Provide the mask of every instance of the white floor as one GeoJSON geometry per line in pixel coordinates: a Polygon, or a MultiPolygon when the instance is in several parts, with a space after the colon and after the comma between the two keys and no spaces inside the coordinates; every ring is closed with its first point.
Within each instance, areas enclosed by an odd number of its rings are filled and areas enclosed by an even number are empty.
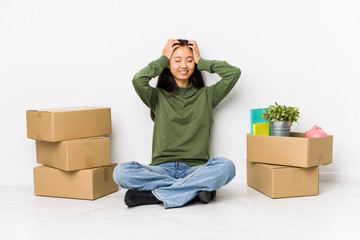
{"type": "Polygon", "coordinates": [[[360,190],[359,183],[346,183],[320,182],[320,196],[279,199],[274,200],[250,188],[244,183],[232,183],[218,191],[217,199],[208,204],[196,203],[180,208],[166,210],[160,205],[151,205],[132,208],[128,208],[123,204],[124,189],[94,201],[43,197],[34,196],[32,187],[0,187],[0,239],[87,239],[205,239],[341,239],[360,239],[360,190]]]}

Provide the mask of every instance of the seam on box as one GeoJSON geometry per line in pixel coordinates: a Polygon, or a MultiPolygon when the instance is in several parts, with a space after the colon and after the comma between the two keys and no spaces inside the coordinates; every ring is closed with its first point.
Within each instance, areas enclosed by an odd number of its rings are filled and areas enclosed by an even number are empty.
{"type": "Polygon", "coordinates": [[[97,173],[93,172],[91,174],[92,183],[91,188],[91,195],[93,200],[97,198],[95,195],[95,174],[97,173]]]}
{"type": "Polygon", "coordinates": [[[310,164],[309,161],[310,159],[311,161],[310,157],[310,153],[311,151],[310,146],[311,146],[310,142],[311,142],[309,138],[308,138],[306,150],[307,151],[306,156],[307,161],[306,163],[308,168],[310,165],[314,165],[312,164],[310,164]]]}
{"type": "Polygon", "coordinates": [[[275,178],[274,180],[275,173],[274,171],[276,170],[272,169],[271,172],[271,198],[274,198],[275,196],[275,190],[274,188],[275,184],[274,185],[275,178]]]}
{"type": "Polygon", "coordinates": [[[66,168],[69,172],[70,169],[69,162],[69,145],[68,141],[66,145],[65,143],[65,147],[66,161],[66,168]]]}
{"type": "Polygon", "coordinates": [[[104,178],[104,182],[107,182],[109,179],[109,168],[108,167],[104,167],[104,172],[103,170],[104,178]]]}
{"type": "Polygon", "coordinates": [[[52,134],[51,138],[53,142],[55,139],[55,123],[54,125],[55,121],[54,118],[55,118],[53,113],[50,113],[51,121],[51,136],[52,134]]]}
{"type": "Polygon", "coordinates": [[[110,107],[108,108],[110,123],[110,131],[109,135],[112,135],[112,125],[111,112],[111,108],[110,107]]]}

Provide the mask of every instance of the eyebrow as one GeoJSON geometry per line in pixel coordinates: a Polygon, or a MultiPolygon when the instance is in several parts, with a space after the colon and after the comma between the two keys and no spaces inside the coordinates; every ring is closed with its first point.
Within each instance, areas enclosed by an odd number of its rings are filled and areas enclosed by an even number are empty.
{"type": "MultiPolygon", "coordinates": [[[[176,56],[173,58],[181,58],[181,56],[176,56]]],[[[187,56],[189,57],[185,57],[188,58],[193,58],[193,56],[187,56]]]]}

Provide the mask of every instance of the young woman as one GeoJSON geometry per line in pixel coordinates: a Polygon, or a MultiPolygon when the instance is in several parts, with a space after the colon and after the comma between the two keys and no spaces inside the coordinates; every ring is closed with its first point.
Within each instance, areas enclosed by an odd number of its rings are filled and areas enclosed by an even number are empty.
{"type": "Polygon", "coordinates": [[[208,60],[201,58],[196,41],[169,39],[162,52],[162,56],[138,72],[133,79],[134,88],[141,99],[150,109],[154,125],[152,153],[152,161],[150,165],[144,165],[137,162],[126,162],[118,165],[115,169],[113,175],[114,181],[123,188],[130,189],[126,192],[124,200],[126,205],[131,207],[140,205],[162,203],[165,208],[180,207],[198,196],[201,202],[207,203],[215,197],[216,190],[230,182],[235,177],[235,165],[228,159],[220,157],[210,158],[208,149],[212,119],[212,111],[218,104],[230,91],[240,77],[240,69],[230,65],[224,61],[208,60]],[[217,73],[222,79],[212,86],[205,86],[200,71],[206,71],[210,73],[217,73]],[[157,88],[150,87],[149,81],[158,76],[157,88]]]}

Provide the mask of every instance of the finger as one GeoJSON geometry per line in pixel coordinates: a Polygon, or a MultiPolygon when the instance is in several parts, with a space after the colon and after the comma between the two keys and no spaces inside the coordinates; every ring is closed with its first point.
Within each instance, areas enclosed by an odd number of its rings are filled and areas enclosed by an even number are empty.
{"type": "Polygon", "coordinates": [[[176,41],[172,42],[172,46],[171,44],[172,48],[176,48],[180,46],[180,42],[178,40],[174,40],[176,41]]]}
{"type": "Polygon", "coordinates": [[[191,44],[189,42],[188,47],[190,48],[194,51],[192,52],[198,52],[199,51],[198,47],[194,44],[189,45],[191,44]]]}
{"type": "Polygon", "coordinates": [[[180,42],[176,39],[169,39],[166,45],[172,47],[175,43],[180,42]]]}
{"type": "Polygon", "coordinates": [[[194,45],[192,46],[197,46],[197,44],[195,40],[189,40],[188,43],[194,45]]]}
{"type": "Polygon", "coordinates": [[[171,49],[172,53],[178,48],[179,48],[179,45],[175,45],[177,46],[173,46],[171,49]]]}

